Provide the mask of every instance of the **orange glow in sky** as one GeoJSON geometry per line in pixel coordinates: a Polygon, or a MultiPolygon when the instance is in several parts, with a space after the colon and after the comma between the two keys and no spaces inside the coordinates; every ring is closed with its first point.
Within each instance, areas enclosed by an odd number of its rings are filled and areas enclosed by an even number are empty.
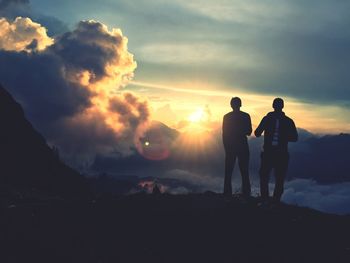
{"type": "Polygon", "coordinates": [[[202,119],[203,121],[204,115],[204,110],[203,108],[199,108],[196,110],[188,116],[188,120],[191,122],[195,122],[193,123],[200,122],[202,119]]]}
{"type": "MultiPolygon", "coordinates": [[[[139,89],[138,93],[148,98],[153,109],[153,113],[152,118],[163,122],[171,127],[182,129],[182,125],[185,121],[191,125],[186,125],[186,130],[192,129],[194,131],[205,127],[210,129],[215,122],[220,127],[223,115],[231,110],[229,103],[232,96],[239,96],[242,100],[243,104],[241,110],[250,113],[252,120],[253,128],[257,126],[260,121],[268,112],[272,111],[272,102],[275,97],[279,97],[279,94],[274,95],[265,95],[248,93],[239,88],[214,87],[207,84],[193,83],[188,83],[175,85],[163,85],[132,81],[130,85],[139,89]],[[210,111],[210,120],[208,123],[205,111],[206,106],[210,111]],[[198,88],[202,86],[206,88],[198,88]]],[[[281,96],[285,101],[285,106],[284,110],[288,116],[294,119],[297,127],[306,129],[315,133],[329,133],[350,132],[350,110],[340,106],[315,104],[304,102],[291,97],[281,96]]]]}

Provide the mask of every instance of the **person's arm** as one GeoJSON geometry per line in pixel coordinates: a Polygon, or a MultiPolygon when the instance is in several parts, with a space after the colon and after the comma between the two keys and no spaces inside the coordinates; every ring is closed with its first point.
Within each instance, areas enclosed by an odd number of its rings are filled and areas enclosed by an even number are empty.
{"type": "Polygon", "coordinates": [[[222,134],[223,144],[226,145],[227,139],[227,121],[225,120],[225,116],[223,119],[222,130],[222,134]]]}
{"type": "Polygon", "coordinates": [[[288,133],[288,141],[291,142],[296,142],[298,139],[298,134],[295,124],[293,120],[290,120],[290,125],[288,133]]]}
{"type": "Polygon", "coordinates": [[[259,125],[256,129],[254,133],[256,137],[260,137],[265,129],[266,123],[266,117],[264,117],[261,121],[259,125]]]}
{"type": "Polygon", "coordinates": [[[249,136],[250,134],[251,136],[252,131],[252,127],[250,115],[248,113],[247,118],[247,129],[245,135],[249,136]]]}

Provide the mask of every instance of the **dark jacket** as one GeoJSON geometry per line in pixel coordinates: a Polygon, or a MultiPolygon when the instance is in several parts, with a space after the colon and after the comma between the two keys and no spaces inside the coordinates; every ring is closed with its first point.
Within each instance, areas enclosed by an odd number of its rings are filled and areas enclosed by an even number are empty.
{"type": "Polygon", "coordinates": [[[251,134],[252,130],[251,121],[249,114],[241,111],[234,110],[224,115],[223,122],[222,131],[223,139],[223,143],[226,150],[233,150],[235,151],[248,150],[247,136],[251,134]]]}
{"type": "Polygon", "coordinates": [[[288,142],[296,142],[298,139],[298,135],[296,127],[292,119],[286,116],[284,112],[270,112],[264,117],[255,131],[255,135],[259,138],[264,131],[264,151],[269,151],[275,149],[281,151],[288,151],[288,142]],[[275,129],[276,120],[279,119],[279,140],[277,146],[272,146],[272,142],[275,129]]]}

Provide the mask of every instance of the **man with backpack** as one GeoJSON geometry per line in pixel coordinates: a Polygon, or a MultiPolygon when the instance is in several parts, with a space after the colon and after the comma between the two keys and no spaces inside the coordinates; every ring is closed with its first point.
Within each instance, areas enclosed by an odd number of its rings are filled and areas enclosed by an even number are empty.
{"type": "Polygon", "coordinates": [[[274,169],[275,175],[275,186],[273,196],[273,201],[279,203],[284,190],[284,182],[288,166],[289,159],[288,146],[288,142],[296,142],[298,139],[298,135],[296,127],[293,120],[285,115],[285,114],[282,110],[284,106],[284,101],[280,98],[276,98],[273,102],[274,111],[269,113],[264,117],[255,131],[255,136],[260,137],[264,132],[264,141],[263,152],[261,153],[260,180],[260,187],[262,202],[267,202],[269,195],[269,189],[268,187],[270,171],[274,169]]]}

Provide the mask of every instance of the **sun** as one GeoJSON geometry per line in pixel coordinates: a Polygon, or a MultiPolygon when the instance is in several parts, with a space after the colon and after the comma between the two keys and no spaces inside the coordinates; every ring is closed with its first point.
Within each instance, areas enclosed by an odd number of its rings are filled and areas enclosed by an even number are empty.
{"type": "Polygon", "coordinates": [[[205,113],[203,108],[198,108],[195,112],[191,113],[188,117],[188,121],[192,122],[193,123],[197,123],[203,120],[204,118],[205,113]]]}

